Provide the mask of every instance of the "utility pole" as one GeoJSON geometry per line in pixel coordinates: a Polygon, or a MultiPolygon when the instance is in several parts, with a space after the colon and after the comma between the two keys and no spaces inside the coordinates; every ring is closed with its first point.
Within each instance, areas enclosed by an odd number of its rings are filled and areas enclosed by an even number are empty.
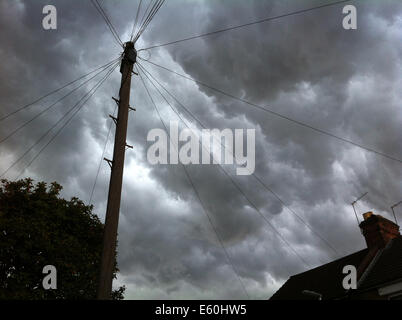
{"type": "Polygon", "coordinates": [[[127,146],[126,142],[130,95],[131,81],[131,77],[133,70],[133,66],[136,61],[136,52],[133,42],[129,41],[125,45],[120,71],[122,75],[119,96],[119,100],[115,99],[118,106],[118,115],[116,119],[112,117],[116,125],[116,130],[113,157],[113,161],[106,159],[111,167],[111,172],[108,196],[103,242],[103,246],[100,275],[97,295],[98,299],[110,299],[112,290],[113,272],[115,265],[115,257],[120,206],[125,152],[127,146]]]}

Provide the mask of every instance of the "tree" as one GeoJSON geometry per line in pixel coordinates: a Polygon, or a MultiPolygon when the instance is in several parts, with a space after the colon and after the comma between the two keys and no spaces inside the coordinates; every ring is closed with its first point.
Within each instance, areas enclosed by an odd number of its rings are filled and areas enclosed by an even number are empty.
{"type": "MultiPolygon", "coordinates": [[[[26,179],[13,182],[6,180],[1,180],[0,187],[0,299],[95,299],[98,281],[102,247],[103,225],[97,216],[92,213],[93,206],[87,206],[82,201],[75,197],[68,201],[60,197],[61,186],[55,182],[48,185],[43,182],[38,182],[35,186],[32,179],[26,179]],[[42,273],[45,265],[54,265],[57,270],[57,289],[45,290],[42,285],[43,278],[47,275],[42,273]]],[[[124,286],[112,293],[112,299],[123,299],[124,286]]],[[[118,270],[115,263],[114,278],[118,270]]]]}

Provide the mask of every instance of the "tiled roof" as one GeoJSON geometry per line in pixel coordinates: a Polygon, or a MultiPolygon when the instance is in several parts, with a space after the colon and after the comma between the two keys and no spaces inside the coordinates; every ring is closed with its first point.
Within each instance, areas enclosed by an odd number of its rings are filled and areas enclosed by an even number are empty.
{"type": "Polygon", "coordinates": [[[375,287],[381,284],[389,283],[402,278],[402,237],[398,237],[390,241],[389,245],[383,249],[377,261],[366,277],[363,280],[359,287],[359,291],[375,287]]]}
{"type": "MultiPolygon", "coordinates": [[[[310,290],[322,294],[323,299],[330,299],[341,298],[347,294],[342,285],[343,278],[347,275],[342,273],[344,265],[354,265],[357,269],[360,264],[368,253],[368,249],[364,249],[340,259],[310,270],[293,276],[271,297],[271,300],[307,300],[315,298],[302,294],[302,290],[310,290]]],[[[376,260],[362,280],[356,291],[349,291],[349,294],[358,294],[363,291],[383,285],[385,285],[402,279],[402,235],[391,241],[380,253],[376,260]]]]}
{"type": "Polygon", "coordinates": [[[302,294],[302,290],[310,290],[322,294],[324,300],[339,297],[345,294],[345,290],[342,285],[343,278],[347,275],[342,273],[343,267],[347,265],[353,265],[357,268],[368,252],[368,248],[362,250],[329,263],[310,270],[290,277],[288,281],[269,299],[274,300],[310,300],[315,298],[302,294]]]}

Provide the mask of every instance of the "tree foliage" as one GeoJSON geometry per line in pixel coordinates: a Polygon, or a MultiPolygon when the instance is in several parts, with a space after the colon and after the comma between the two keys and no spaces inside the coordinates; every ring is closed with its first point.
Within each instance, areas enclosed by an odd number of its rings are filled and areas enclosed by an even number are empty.
{"type": "MultiPolygon", "coordinates": [[[[49,185],[43,182],[34,184],[32,178],[13,182],[1,179],[0,188],[0,299],[95,299],[98,280],[102,246],[103,226],[98,217],[92,213],[93,207],[85,205],[80,199],[74,198],[68,201],[60,197],[61,186],[55,182],[49,185]],[[54,265],[57,270],[57,289],[44,290],[42,284],[43,279],[46,275],[42,272],[44,265],[54,265]]],[[[122,299],[125,287],[121,288],[113,292],[112,299],[122,299]]],[[[114,277],[116,277],[117,265],[115,265],[114,277]]]]}

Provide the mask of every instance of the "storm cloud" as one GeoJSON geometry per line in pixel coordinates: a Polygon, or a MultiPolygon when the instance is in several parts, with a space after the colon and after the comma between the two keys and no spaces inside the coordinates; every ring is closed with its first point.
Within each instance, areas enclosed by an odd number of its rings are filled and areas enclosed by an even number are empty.
{"type": "MultiPolygon", "coordinates": [[[[232,176],[247,197],[239,191],[217,165],[189,165],[187,169],[239,276],[251,298],[266,299],[290,276],[366,247],[350,203],[365,191],[369,193],[357,206],[359,214],[369,210],[390,218],[389,207],[402,199],[402,177],[401,164],[267,113],[161,69],[141,59],[141,64],[208,128],[254,128],[256,132],[256,175],[316,232],[336,249],[336,253],[258,182],[251,176],[232,176]],[[250,204],[248,198],[299,255],[300,259],[250,204]]],[[[402,4],[397,1],[351,1],[357,8],[358,30],[342,29],[343,4],[324,8],[210,36],[138,52],[141,57],[206,83],[211,86],[289,117],[400,159],[402,155],[402,45],[402,4]]],[[[146,159],[148,130],[163,127],[138,77],[132,77],[131,103],[138,111],[130,113],[127,142],[135,148],[127,151],[119,228],[118,251],[119,277],[115,284],[126,284],[126,299],[220,298],[231,299],[245,298],[245,294],[193,189],[180,165],[150,165],[146,159]]],[[[102,19],[89,1],[48,0],[44,1],[0,0],[0,117],[118,57],[122,53],[102,19]],[[55,4],[58,14],[58,29],[46,31],[42,27],[42,8],[47,4],[55,4]]],[[[77,196],[88,203],[96,174],[115,105],[111,97],[118,95],[120,76],[118,68],[71,122],[24,172],[23,176],[63,184],[63,197],[77,196]]],[[[324,4],[332,1],[270,1],[252,0],[198,1],[168,0],[162,7],[136,45],[137,50],[203,33],[324,4]]],[[[0,172],[4,171],[71,107],[95,82],[96,78],[0,145],[0,172]]],[[[139,1],[102,0],[102,4],[123,41],[128,40],[139,1]]],[[[1,138],[61,97],[67,90],[49,97],[0,123],[1,138]]],[[[94,211],[104,220],[110,169],[103,162],[93,199],[94,211]]],[[[177,117],[158,93],[147,85],[165,121],[178,121],[177,117]]],[[[13,180],[46,142],[46,139],[6,174],[13,180]]],[[[106,151],[106,157],[112,158],[113,130],[106,151]]],[[[196,129],[202,129],[186,112],[180,112],[196,129]]],[[[179,111],[181,106],[167,96],[179,111]]],[[[223,166],[232,174],[232,167],[223,166]]]]}

